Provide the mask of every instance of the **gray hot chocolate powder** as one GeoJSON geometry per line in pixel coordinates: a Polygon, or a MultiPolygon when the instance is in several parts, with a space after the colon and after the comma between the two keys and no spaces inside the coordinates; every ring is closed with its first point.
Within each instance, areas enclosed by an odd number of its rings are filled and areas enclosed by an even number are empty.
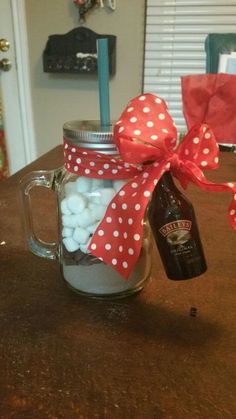
{"type": "Polygon", "coordinates": [[[139,288],[144,282],[144,278],[148,276],[150,263],[148,254],[141,256],[129,280],[126,280],[113,269],[103,263],[101,263],[90,265],[62,265],[64,279],[68,282],[69,285],[79,292],[99,295],[120,293],[132,288],[139,288]]]}

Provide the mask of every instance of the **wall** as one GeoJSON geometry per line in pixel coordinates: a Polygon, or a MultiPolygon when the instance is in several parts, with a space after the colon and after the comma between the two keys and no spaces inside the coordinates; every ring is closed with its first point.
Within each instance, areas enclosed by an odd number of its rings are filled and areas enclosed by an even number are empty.
{"type": "MultiPolygon", "coordinates": [[[[42,67],[42,53],[49,35],[66,33],[78,25],[78,12],[72,0],[25,0],[31,76],[33,109],[34,115],[38,156],[62,142],[62,126],[64,122],[75,119],[99,119],[99,108],[97,84],[97,77],[74,75],[59,75],[44,73],[42,67]]],[[[110,87],[111,119],[117,119],[129,100],[141,92],[142,86],[144,30],[145,0],[117,0],[117,8],[115,12],[108,12],[100,8],[96,8],[88,13],[86,20],[86,26],[98,33],[105,33],[117,35],[117,65],[116,74],[111,78],[110,87]]]]}

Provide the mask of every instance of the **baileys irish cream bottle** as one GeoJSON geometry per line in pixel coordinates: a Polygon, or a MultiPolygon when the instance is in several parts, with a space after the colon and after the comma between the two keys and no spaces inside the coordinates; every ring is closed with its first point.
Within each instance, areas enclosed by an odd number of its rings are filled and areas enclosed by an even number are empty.
{"type": "Polygon", "coordinates": [[[170,173],[166,172],[161,178],[156,187],[153,193],[152,201],[149,210],[149,219],[159,252],[167,275],[170,279],[177,280],[189,279],[196,276],[200,275],[205,272],[207,268],[199,233],[193,207],[189,200],[178,190],[174,183],[170,173]]]}

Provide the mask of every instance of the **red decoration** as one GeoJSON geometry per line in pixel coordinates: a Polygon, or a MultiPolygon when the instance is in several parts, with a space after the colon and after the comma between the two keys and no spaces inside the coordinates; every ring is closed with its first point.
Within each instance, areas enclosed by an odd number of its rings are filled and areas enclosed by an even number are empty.
{"type": "Polygon", "coordinates": [[[195,124],[204,123],[209,124],[214,130],[214,132],[217,142],[227,144],[236,144],[236,120],[235,116],[236,104],[236,75],[218,73],[220,74],[207,74],[186,76],[182,77],[182,86],[183,108],[188,129],[192,128],[195,124]]]}
{"type": "Polygon", "coordinates": [[[83,22],[85,14],[97,4],[97,0],[73,0],[74,3],[77,7],[78,5],[79,13],[79,20],[83,22]]]}
{"type": "Polygon", "coordinates": [[[197,125],[190,130],[177,149],[177,132],[164,100],[151,94],[145,94],[132,99],[122,114],[114,129],[114,135],[121,158],[117,160],[112,156],[104,155],[98,152],[84,151],[65,142],[65,167],[70,171],[79,175],[96,178],[123,179],[131,179],[116,195],[110,203],[104,217],[93,236],[89,248],[90,252],[118,271],[124,278],[128,278],[136,263],[141,249],[143,231],[142,224],[146,208],[156,184],[165,171],[171,171],[185,189],[190,181],[206,191],[228,191],[234,196],[229,209],[229,218],[232,225],[236,230],[236,182],[230,182],[219,184],[215,184],[207,180],[201,169],[214,169],[218,167],[218,146],[213,132],[207,124],[197,125]],[[105,249],[109,243],[109,251],[105,249]]]}

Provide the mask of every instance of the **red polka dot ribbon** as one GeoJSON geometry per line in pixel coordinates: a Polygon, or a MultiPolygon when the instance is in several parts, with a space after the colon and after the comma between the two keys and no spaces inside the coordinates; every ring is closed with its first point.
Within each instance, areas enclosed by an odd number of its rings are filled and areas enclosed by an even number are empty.
{"type": "Polygon", "coordinates": [[[206,191],[229,191],[234,195],[228,211],[230,221],[234,229],[236,229],[236,182],[231,182],[216,184],[207,180],[201,169],[214,169],[218,167],[219,159],[219,149],[213,132],[207,124],[198,125],[192,128],[177,147],[177,131],[163,99],[151,94],[145,94],[132,99],[114,127],[114,135],[121,158],[117,159],[112,156],[90,151],[84,151],[65,142],[65,167],[70,171],[79,175],[98,178],[119,179],[128,179],[124,187],[117,193],[108,206],[104,217],[93,235],[89,248],[92,254],[101,259],[120,273],[124,278],[128,278],[133,270],[139,256],[142,243],[144,214],[154,189],[160,178],[166,171],[170,171],[180,182],[185,189],[190,181],[206,191]]]}

